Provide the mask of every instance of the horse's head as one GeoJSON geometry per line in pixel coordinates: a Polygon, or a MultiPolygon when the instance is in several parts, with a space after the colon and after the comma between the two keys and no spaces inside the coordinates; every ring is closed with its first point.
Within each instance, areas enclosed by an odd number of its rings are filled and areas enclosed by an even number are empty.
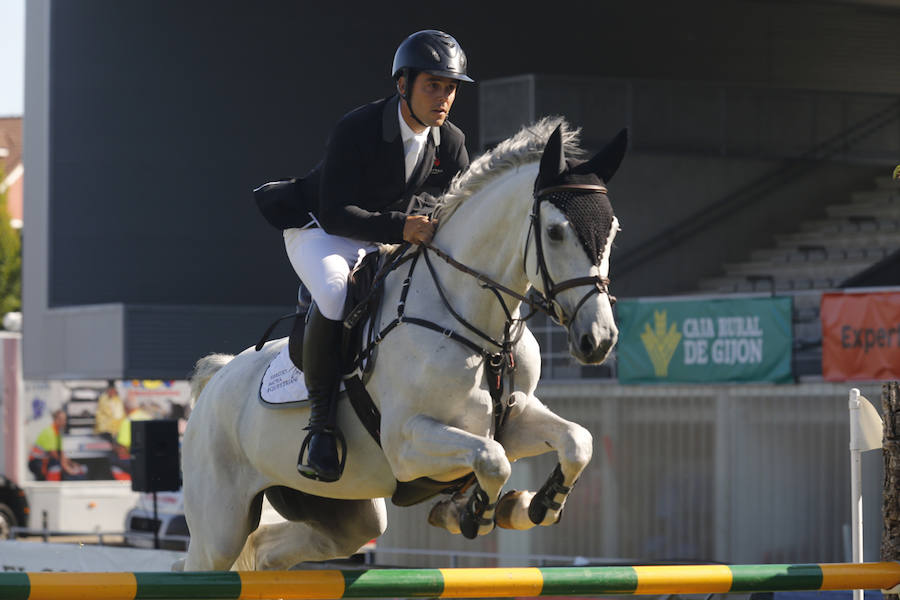
{"type": "Polygon", "coordinates": [[[530,281],[544,296],[556,320],[568,329],[570,354],[583,363],[599,363],[606,359],[617,340],[618,331],[613,318],[612,305],[616,300],[608,292],[611,245],[618,230],[618,222],[613,213],[606,186],[620,165],[627,146],[627,130],[623,130],[602,150],[588,161],[567,160],[563,150],[561,131],[558,127],[550,137],[544,150],[534,188],[533,224],[528,236],[535,241],[531,259],[526,246],[526,270],[530,281]]]}

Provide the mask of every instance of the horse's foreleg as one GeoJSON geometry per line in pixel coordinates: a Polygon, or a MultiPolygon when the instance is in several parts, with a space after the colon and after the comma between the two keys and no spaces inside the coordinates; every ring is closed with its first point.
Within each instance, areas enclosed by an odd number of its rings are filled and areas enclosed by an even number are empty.
{"type": "Polygon", "coordinates": [[[495,506],[502,488],[510,476],[511,467],[504,448],[497,442],[489,438],[475,435],[424,416],[420,415],[406,423],[403,429],[404,443],[392,460],[396,475],[402,482],[424,476],[449,481],[473,470],[478,481],[468,500],[453,499],[440,503],[432,512],[428,522],[454,533],[464,533],[468,538],[489,533],[493,528],[495,506]]]}
{"type": "Polygon", "coordinates": [[[569,492],[592,457],[592,436],[586,429],[555,414],[534,396],[528,397],[517,391],[516,404],[522,406],[521,411],[510,418],[502,432],[500,439],[511,461],[556,450],[559,461],[558,466],[538,492],[509,492],[500,501],[497,508],[497,524],[503,528],[527,529],[537,525],[549,525],[557,522],[569,492]]]}

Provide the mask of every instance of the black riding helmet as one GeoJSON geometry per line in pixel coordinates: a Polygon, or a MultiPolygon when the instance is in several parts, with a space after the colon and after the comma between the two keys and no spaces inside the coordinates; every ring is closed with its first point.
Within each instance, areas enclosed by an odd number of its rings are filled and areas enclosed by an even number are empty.
{"type": "Polygon", "coordinates": [[[392,66],[392,77],[396,80],[406,75],[407,90],[403,97],[407,104],[414,119],[422,125],[426,126],[412,111],[410,96],[414,78],[420,71],[460,81],[475,82],[466,75],[467,67],[466,55],[456,40],[447,33],[437,30],[423,30],[410,35],[400,45],[395,53],[392,66]]]}
{"type": "Polygon", "coordinates": [[[475,82],[466,75],[467,65],[466,55],[456,40],[448,34],[438,30],[424,30],[415,33],[406,38],[400,45],[395,54],[392,67],[392,77],[396,79],[404,74],[404,69],[427,72],[431,74],[467,82],[475,82]]]}

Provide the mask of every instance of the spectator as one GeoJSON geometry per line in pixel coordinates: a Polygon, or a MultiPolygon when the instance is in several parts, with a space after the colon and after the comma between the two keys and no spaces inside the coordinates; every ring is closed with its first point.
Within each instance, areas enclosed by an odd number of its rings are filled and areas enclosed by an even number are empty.
{"type": "Polygon", "coordinates": [[[65,429],[67,418],[65,410],[59,409],[52,413],[53,420],[52,424],[43,429],[39,434],[29,456],[29,469],[38,481],[55,481],[85,479],[87,471],[86,467],[69,459],[62,451],[62,433],[65,429]]]}
{"type": "Polygon", "coordinates": [[[118,480],[131,480],[131,450],[132,434],[131,423],[135,421],[152,420],[152,416],[141,407],[137,399],[129,395],[124,402],[125,418],[121,421],[116,438],[116,455],[113,459],[111,468],[114,478],[118,480]]]}
{"type": "Polygon", "coordinates": [[[119,433],[120,427],[122,422],[126,416],[124,406],[113,381],[109,380],[106,390],[99,396],[95,420],[94,433],[108,439],[110,442],[114,442],[116,437],[119,433]]]}

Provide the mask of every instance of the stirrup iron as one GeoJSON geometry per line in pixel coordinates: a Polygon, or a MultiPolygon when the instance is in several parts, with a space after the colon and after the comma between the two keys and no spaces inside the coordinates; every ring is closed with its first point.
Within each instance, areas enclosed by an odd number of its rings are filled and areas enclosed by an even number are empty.
{"type": "Polygon", "coordinates": [[[297,470],[300,475],[309,479],[328,483],[337,481],[342,477],[346,463],[347,453],[347,446],[346,439],[338,427],[329,427],[318,429],[313,429],[308,426],[304,429],[309,431],[301,445],[298,461],[297,470]],[[326,478],[321,476],[315,469],[308,465],[308,451],[311,438],[313,434],[329,435],[335,438],[337,448],[340,458],[340,462],[338,466],[338,474],[336,478],[326,478]]]}

